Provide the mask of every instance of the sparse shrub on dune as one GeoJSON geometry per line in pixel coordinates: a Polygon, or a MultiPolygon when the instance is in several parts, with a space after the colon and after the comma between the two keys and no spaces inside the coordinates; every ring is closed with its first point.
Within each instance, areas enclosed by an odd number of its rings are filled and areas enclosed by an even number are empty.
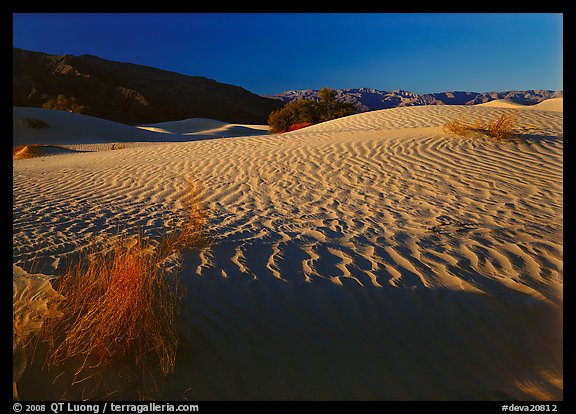
{"type": "Polygon", "coordinates": [[[481,125],[477,124],[473,124],[461,118],[460,119],[452,120],[448,122],[444,125],[444,129],[448,132],[459,136],[463,136],[467,135],[472,132],[477,131],[481,129],[481,125]]]}
{"type": "Polygon", "coordinates": [[[74,151],[58,145],[50,145],[32,144],[27,145],[20,145],[13,148],[13,160],[24,159],[30,158],[39,157],[61,153],[74,152],[74,151]]]}
{"type": "Polygon", "coordinates": [[[152,356],[156,359],[163,374],[168,374],[174,366],[177,343],[176,322],[181,291],[177,278],[172,277],[163,270],[161,257],[154,253],[149,242],[138,236],[134,239],[119,236],[110,248],[106,249],[101,246],[95,246],[76,262],[72,264],[56,283],[56,291],[64,297],[61,306],[62,318],[49,320],[45,323],[43,333],[51,347],[48,358],[48,365],[61,365],[72,358],[78,357],[83,362],[77,373],[81,372],[87,363],[92,366],[107,365],[118,360],[128,360],[138,366],[145,358],[152,356]]]}
{"type": "Polygon", "coordinates": [[[13,147],[13,160],[20,159],[24,159],[37,157],[42,155],[39,146],[31,145],[22,145],[13,147]]]}
{"type": "Polygon", "coordinates": [[[288,133],[289,132],[297,130],[313,125],[313,123],[309,122],[305,122],[296,124],[291,125],[288,129],[288,133]]]}
{"type": "Polygon", "coordinates": [[[287,132],[292,125],[303,123],[307,123],[312,124],[318,122],[317,105],[316,103],[310,100],[298,99],[288,103],[282,108],[270,114],[269,119],[270,131],[273,133],[278,133],[287,132]]]}
{"type": "Polygon", "coordinates": [[[484,123],[480,121],[472,122],[462,119],[453,120],[448,122],[444,125],[444,129],[448,132],[460,136],[465,136],[475,132],[480,133],[492,138],[503,141],[516,141],[520,138],[515,132],[515,120],[513,114],[505,111],[497,120],[491,123],[484,123]]]}
{"type": "Polygon", "coordinates": [[[336,100],[336,93],[332,90],[328,88],[323,88],[318,93],[320,100],[316,102],[312,100],[300,99],[288,102],[284,107],[271,113],[268,120],[271,133],[279,133],[291,131],[290,128],[296,125],[306,124],[310,125],[354,114],[358,111],[354,104],[346,102],[340,102],[336,100]]]}
{"type": "Polygon", "coordinates": [[[207,213],[199,198],[199,193],[192,189],[184,201],[187,216],[183,226],[167,231],[160,239],[145,239],[140,232],[132,236],[120,234],[107,244],[99,243],[89,248],[76,259],[55,282],[55,290],[64,298],[60,303],[61,318],[46,320],[39,338],[47,345],[46,367],[51,368],[57,366],[66,366],[71,360],[75,366],[74,379],[88,369],[108,367],[117,362],[124,363],[137,367],[154,365],[164,377],[174,371],[179,340],[178,327],[179,311],[185,292],[177,271],[167,270],[167,263],[170,256],[185,248],[202,248],[206,243],[207,213]]]}
{"type": "Polygon", "coordinates": [[[180,251],[189,248],[201,248],[210,242],[207,235],[206,228],[208,221],[208,211],[202,200],[202,187],[198,182],[194,183],[188,181],[188,190],[182,201],[183,208],[185,216],[183,225],[166,232],[160,241],[158,248],[159,254],[163,257],[167,257],[176,251],[180,251]]]}
{"type": "Polygon", "coordinates": [[[317,122],[323,122],[354,114],[357,112],[357,108],[355,104],[348,102],[341,102],[336,100],[336,93],[334,90],[324,87],[318,93],[320,100],[318,103],[318,111],[319,118],[317,122]]]}
{"type": "Polygon", "coordinates": [[[518,138],[514,131],[515,125],[515,121],[514,116],[510,113],[503,113],[501,117],[493,123],[486,125],[485,129],[487,134],[491,137],[498,139],[504,140],[508,140],[518,138]]]}

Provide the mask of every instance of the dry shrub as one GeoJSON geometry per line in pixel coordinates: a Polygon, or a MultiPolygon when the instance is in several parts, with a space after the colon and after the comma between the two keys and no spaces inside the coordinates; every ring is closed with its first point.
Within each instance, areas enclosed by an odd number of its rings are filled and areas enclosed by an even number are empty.
{"type": "Polygon", "coordinates": [[[72,359],[81,361],[76,376],[85,369],[108,366],[115,362],[126,362],[135,366],[141,366],[148,361],[154,361],[164,377],[174,370],[178,341],[177,325],[180,305],[185,293],[177,273],[166,271],[167,258],[177,250],[203,246],[207,216],[196,192],[192,191],[187,198],[187,221],[180,229],[168,233],[160,240],[145,240],[139,231],[134,238],[120,234],[107,246],[96,244],[71,265],[57,281],[55,290],[65,298],[61,303],[62,318],[50,319],[44,324],[41,337],[49,346],[47,366],[61,366],[72,359]]]}
{"type": "Polygon", "coordinates": [[[477,131],[483,127],[478,123],[473,124],[461,118],[460,119],[454,120],[448,122],[444,125],[444,129],[453,134],[460,136],[464,136],[470,133],[470,132],[477,131]]]}
{"type": "Polygon", "coordinates": [[[456,135],[463,136],[467,135],[473,132],[479,132],[495,139],[504,141],[515,140],[519,139],[514,131],[515,127],[515,120],[513,114],[508,112],[505,112],[495,121],[491,123],[482,123],[481,121],[477,121],[474,123],[461,119],[454,120],[447,122],[444,126],[445,130],[456,135]]]}
{"type": "Polygon", "coordinates": [[[514,116],[510,113],[506,113],[508,112],[502,114],[500,118],[494,122],[486,126],[486,132],[489,136],[497,139],[506,140],[515,138],[516,134],[514,133],[515,121],[514,116]]]}
{"type": "Polygon", "coordinates": [[[184,223],[177,228],[167,232],[162,238],[158,247],[158,250],[164,258],[177,251],[187,248],[201,248],[209,241],[206,232],[206,226],[208,222],[208,211],[202,200],[203,189],[200,183],[187,180],[187,187],[188,189],[182,201],[183,209],[185,213],[185,218],[184,223]]]}
{"type": "Polygon", "coordinates": [[[60,365],[70,358],[81,357],[84,362],[78,372],[82,370],[90,357],[96,357],[96,366],[106,365],[119,359],[130,359],[136,366],[153,352],[163,374],[168,374],[174,365],[177,343],[176,321],[182,292],[178,280],[165,272],[162,265],[162,258],[155,253],[150,244],[139,236],[129,241],[126,236],[119,236],[108,250],[95,245],[86,255],[71,265],[58,281],[56,291],[65,298],[61,304],[62,317],[45,322],[43,333],[50,339],[52,348],[48,361],[48,365],[60,365]]]}
{"type": "Polygon", "coordinates": [[[13,147],[13,160],[20,159],[25,159],[30,158],[37,157],[42,155],[39,146],[35,145],[22,145],[13,147]]]}
{"type": "Polygon", "coordinates": [[[301,122],[303,123],[299,123],[291,125],[288,129],[288,132],[294,131],[300,129],[313,125],[313,123],[309,122],[301,122]]]}
{"type": "Polygon", "coordinates": [[[504,112],[497,120],[491,123],[482,123],[480,120],[473,123],[462,118],[450,121],[444,124],[444,129],[449,132],[456,135],[463,136],[467,135],[473,132],[478,132],[501,141],[514,141],[518,139],[518,135],[514,132],[515,126],[515,120],[513,114],[509,112],[504,112]]]}

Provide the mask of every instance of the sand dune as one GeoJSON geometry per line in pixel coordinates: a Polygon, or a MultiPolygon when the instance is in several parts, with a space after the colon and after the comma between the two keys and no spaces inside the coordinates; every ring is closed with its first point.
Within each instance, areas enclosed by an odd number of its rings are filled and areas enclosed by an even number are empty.
{"type": "Polygon", "coordinates": [[[549,110],[554,111],[563,112],[563,97],[558,97],[560,98],[554,98],[543,101],[539,103],[534,106],[534,109],[543,110],[549,110]]]}
{"type": "Polygon", "coordinates": [[[92,145],[92,150],[109,149],[112,143],[120,143],[133,146],[138,143],[179,142],[200,139],[268,134],[268,125],[252,125],[230,124],[221,121],[199,118],[141,126],[131,126],[86,115],[39,108],[33,108],[13,107],[13,146],[33,144],[47,145],[52,144],[69,145],[76,148],[87,149],[86,145],[92,145]],[[33,128],[28,124],[28,119],[44,121],[47,126],[40,128],[33,128]]]}
{"type": "Polygon", "coordinates": [[[138,128],[170,134],[175,134],[184,135],[190,138],[193,136],[197,138],[208,138],[231,137],[257,135],[268,134],[268,125],[253,125],[231,124],[216,120],[200,118],[193,118],[180,121],[167,122],[140,126],[138,128]]]}
{"type": "Polygon", "coordinates": [[[206,130],[215,129],[223,127],[228,124],[224,122],[216,120],[201,118],[193,118],[184,120],[159,123],[139,126],[139,128],[145,129],[152,128],[164,131],[167,133],[180,134],[192,133],[206,130]]]}
{"type": "Polygon", "coordinates": [[[24,349],[26,342],[31,340],[31,336],[40,330],[46,318],[62,316],[55,303],[63,298],[52,287],[50,283],[51,277],[41,274],[30,274],[14,264],[13,269],[13,370],[14,396],[17,397],[17,391],[16,384],[26,369],[29,357],[24,349]]]}
{"type": "Polygon", "coordinates": [[[534,105],[524,105],[513,101],[509,99],[500,99],[487,102],[478,105],[478,106],[489,107],[507,108],[520,109],[524,109],[546,111],[552,111],[563,112],[563,96],[558,98],[553,98],[545,100],[534,105]]]}
{"type": "Polygon", "coordinates": [[[521,109],[525,109],[531,105],[525,105],[514,101],[510,99],[497,99],[495,100],[494,100],[478,104],[480,106],[489,107],[508,108],[521,109]]]}
{"type": "Polygon", "coordinates": [[[92,143],[107,143],[127,141],[143,141],[159,139],[162,135],[119,123],[98,118],[74,113],[38,108],[31,108],[13,107],[13,145],[42,144],[69,144],[92,143]],[[46,122],[47,127],[41,128],[30,128],[26,122],[26,118],[40,120],[46,122]]]}
{"type": "MultiPolygon", "coordinates": [[[[183,220],[178,212],[186,194],[186,177],[197,177],[205,188],[204,197],[211,216],[212,247],[201,252],[184,252],[180,259],[189,289],[185,315],[193,329],[178,364],[177,377],[158,383],[160,397],[171,399],[561,399],[563,394],[562,348],[563,254],[563,111],[485,105],[404,107],[363,113],[319,124],[290,133],[143,146],[114,151],[70,154],[14,161],[14,263],[24,269],[36,255],[42,272],[52,274],[85,245],[114,232],[119,221],[129,227],[140,225],[145,234],[154,235],[165,223],[183,220]],[[459,118],[492,121],[512,110],[525,139],[522,143],[497,143],[482,137],[458,137],[447,134],[442,127],[447,121],[459,118]]],[[[34,373],[25,372],[18,386],[22,396],[52,397],[34,373]]],[[[166,125],[151,128],[187,134],[166,125]]]]}

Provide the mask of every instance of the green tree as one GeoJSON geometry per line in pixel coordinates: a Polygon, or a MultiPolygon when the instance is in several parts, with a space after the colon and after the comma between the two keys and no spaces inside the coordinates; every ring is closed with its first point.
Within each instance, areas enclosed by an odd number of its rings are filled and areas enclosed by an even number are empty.
{"type": "Polygon", "coordinates": [[[288,102],[284,107],[271,113],[268,120],[271,132],[275,133],[288,131],[291,126],[298,124],[314,124],[345,116],[351,115],[357,112],[356,106],[352,103],[340,102],[336,100],[336,93],[334,90],[324,87],[318,93],[320,100],[316,102],[312,100],[299,99],[288,102]]]}
{"type": "Polygon", "coordinates": [[[323,122],[345,116],[351,115],[357,112],[357,108],[353,103],[345,102],[340,102],[336,100],[336,93],[334,90],[324,87],[317,93],[320,99],[319,108],[320,117],[319,122],[323,122]]]}
{"type": "Polygon", "coordinates": [[[291,125],[302,123],[317,123],[319,118],[317,106],[315,102],[310,100],[298,99],[289,102],[282,108],[271,113],[268,120],[271,132],[275,133],[288,131],[291,125]]]}
{"type": "Polygon", "coordinates": [[[321,101],[330,103],[335,102],[336,98],[336,92],[333,90],[326,87],[323,87],[320,91],[319,89],[318,95],[321,100],[321,101]]]}

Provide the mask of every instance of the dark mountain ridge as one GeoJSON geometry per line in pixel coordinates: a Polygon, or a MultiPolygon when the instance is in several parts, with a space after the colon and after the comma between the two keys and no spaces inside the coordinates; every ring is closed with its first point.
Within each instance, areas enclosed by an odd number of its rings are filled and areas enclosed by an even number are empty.
{"type": "Polygon", "coordinates": [[[201,76],[190,76],[146,66],[112,61],[89,55],[55,55],[13,48],[13,106],[38,107],[60,94],[70,97],[76,97],[79,103],[89,107],[87,114],[102,118],[130,124],[144,124],[194,118],[208,118],[233,123],[266,124],[269,113],[283,105],[280,101],[257,95],[238,86],[221,83],[201,76]]]}

